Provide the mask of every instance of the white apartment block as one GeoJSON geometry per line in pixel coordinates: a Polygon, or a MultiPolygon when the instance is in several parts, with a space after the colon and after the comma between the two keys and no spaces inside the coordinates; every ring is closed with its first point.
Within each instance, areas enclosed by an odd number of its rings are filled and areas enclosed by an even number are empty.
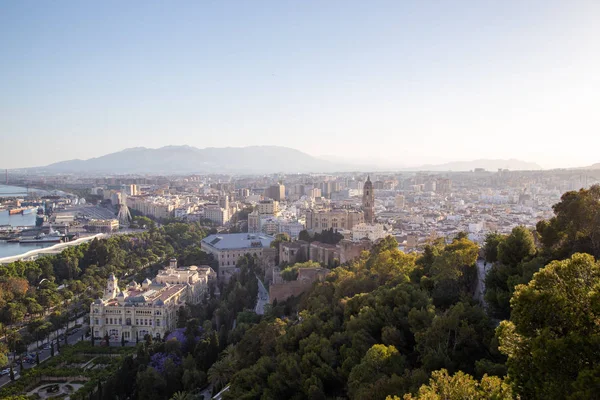
{"type": "Polygon", "coordinates": [[[178,268],[176,260],[172,259],[168,267],[160,271],[153,281],[147,279],[143,281],[141,285],[132,280],[123,291],[119,287],[117,278],[111,274],[108,279],[103,298],[95,300],[90,306],[90,327],[95,337],[102,338],[107,334],[111,341],[119,341],[123,338],[129,341],[136,340],[136,337],[142,340],[146,334],[162,338],[166,332],[174,331],[177,324],[177,312],[179,307],[187,303],[195,304],[200,302],[207,291],[209,282],[216,279],[216,272],[207,266],[193,266],[178,268]]]}
{"type": "Polygon", "coordinates": [[[217,224],[223,225],[230,220],[229,210],[222,208],[218,205],[207,205],[204,209],[204,218],[205,218],[217,224]]]}
{"type": "Polygon", "coordinates": [[[267,199],[269,200],[262,200],[258,203],[256,208],[257,208],[259,214],[262,215],[268,215],[277,216],[279,213],[279,202],[275,200],[267,199]]]}
{"type": "Polygon", "coordinates": [[[174,209],[179,206],[179,199],[175,198],[156,197],[144,196],[140,196],[136,197],[127,197],[127,204],[129,208],[137,211],[147,216],[153,217],[157,219],[164,219],[172,217],[174,209]]]}

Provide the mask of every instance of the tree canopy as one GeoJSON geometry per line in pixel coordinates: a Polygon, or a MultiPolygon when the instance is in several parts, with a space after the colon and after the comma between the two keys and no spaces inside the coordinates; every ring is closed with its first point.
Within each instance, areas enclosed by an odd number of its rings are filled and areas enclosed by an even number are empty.
{"type": "Polygon", "coordinates": [[[513,309],[510,321],[503,321],[498,329],[502,352],[508,356],[509,373],[519,393],[528,398],[562,399],[569,398],[586,398],[584,389],[590,382],[597,388],[600,383],[600,324],[600,264],[589,254],[575,254],[565,261],[554,261],[536,273],[528,284],[517,286],[511,304],[513,309]]]}

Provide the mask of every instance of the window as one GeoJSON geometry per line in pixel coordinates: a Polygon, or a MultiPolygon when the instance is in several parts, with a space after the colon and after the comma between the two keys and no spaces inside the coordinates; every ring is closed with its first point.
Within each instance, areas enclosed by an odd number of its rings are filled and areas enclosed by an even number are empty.
{"type": "Polygon", "coordinates": [[[139,319],[136,319],[136,325],[139,325],[139,319]]]}
{"type": "Polygon", "coordinates": [[[108,324],[108,318],[105,319],[105,324],[108,324]]]}
{"type": "Polygon", "coordinates": [[[156,319],[156,326],[159,327],[160,325],[160,319],[156,319]]]}
{"type": "Polygon", "coordinates": [[[125,339],[129,339],[130,337],[130,332],[124,332],[124,337],[125,339]]]}
{"type": "Polygon", "coordinates": [[[99,322],[98,318],[96,318],[94,323],[95,325],[99,325],[99,322]]]}
{"type": "Polygon", "coordinates": [[[119,324],[122,324],[122,318],[119,318],[119,324]]]}

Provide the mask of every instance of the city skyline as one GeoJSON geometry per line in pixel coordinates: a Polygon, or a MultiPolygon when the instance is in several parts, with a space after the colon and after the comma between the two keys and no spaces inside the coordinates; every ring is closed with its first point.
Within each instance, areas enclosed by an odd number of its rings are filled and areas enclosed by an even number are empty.
{"type": "Polygon", "coordinates": [[[97,5],[60,2],[29,7],[25,2],[6,5],[0,17],[0,100],[1,168],[41,166],[68,159],[86,159],[137,146],[155,148],[170,145],[205,147],[264,145],[286,146],[314,155],[414,166],[475,159],[517,159],[537,163],[546,168],[587,166],[600,161],[596,149],[600,144],[600,118],[594,105],[600,104],[600,52],[599,3],[592,1],[473,3],[455,1],[432,8],[425,4],[384,2],[377,8],[365,3],[280,2],[259,7],[254,4],[208,4],[180,3],[177,7],[170,5],[105,2],[97,5]]]}

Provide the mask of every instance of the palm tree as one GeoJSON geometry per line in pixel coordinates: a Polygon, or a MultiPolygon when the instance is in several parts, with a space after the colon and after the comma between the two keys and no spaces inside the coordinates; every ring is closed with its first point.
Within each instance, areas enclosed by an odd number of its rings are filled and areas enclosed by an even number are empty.
{"type": "Polygon", "coordinates": [[[171,400],[191,400],[192,398],[192,397],[189,393],[181,391],[177,391],[179,392],[174,393],[170,399],[171,400]]]}
{"type": "Polygon", "coordinates": [[[237,370],[233,346],[231,345],[224,350],[221,358],[211,366],[208,372],[208,380],[217,390],[221,390],[231,379],[237,370]]]}

